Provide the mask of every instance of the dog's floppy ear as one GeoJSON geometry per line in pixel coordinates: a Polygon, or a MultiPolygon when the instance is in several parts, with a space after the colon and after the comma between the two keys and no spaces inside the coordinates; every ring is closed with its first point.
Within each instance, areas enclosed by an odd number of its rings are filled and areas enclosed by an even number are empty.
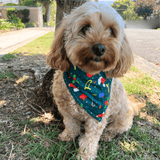
{"type": "Polygon", "coordinates": [[[70,66],[69,62],[67,58],[66,51],[64,45],[64,35],[65,27],[67,20],[68,19],[64,18],[61,25],[55,32],[56,32],[55,34],[55,38],[52,45],[51,50],[47,56],[47,63],[50,67],[55,69],[59,69],[63,71],[67,71],[68,70],[70,66]]]}
{"type": "Polygon", "coordinates": [[[106,73],[108,77],[122,77],[127,71],[131,66],[131,65],[133,62],[133,56],[131,48],[127,39],[126,35],[124,35],[124,38],[122,43],[121,50],[119,54],[119,61],[118,61],[116,66],[115,69],[112,70],[107,73],[106,73]]]}

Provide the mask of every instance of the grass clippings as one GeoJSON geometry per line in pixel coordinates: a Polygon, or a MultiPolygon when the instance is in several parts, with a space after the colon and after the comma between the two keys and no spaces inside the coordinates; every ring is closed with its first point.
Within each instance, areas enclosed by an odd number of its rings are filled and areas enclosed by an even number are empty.
{"type": "MultiPolygon", "coordinates": [[[[37,106],[33,102],[35,98],[35,94],[33,90],[41,85],[44,75],[49,69],[45,63],[45,56],[49,51],[50,45],[52,44],[53,32],[51,32],[46,35],[20,48],[13,53],[18,54],[19,55],[8,60],[3,58],[0,61],[1,68],[0,69],[0,76],[2,77],[0,80],[0,159],[5,160],[35,159],[36,160],[76,160],[76,155],[79,147],[78,142],[79,137],[77,137],[75,141],[67,142],[58,141],[58,134],[62,132],[64,128],[62,121],[55,119],[52,113],[52,106],[48,106],[48,108],[40,108],[43,106],[37,106]]],[[[131,104],[135,111],[135,115],[132,128],[127,132],[117,136],[110,142],[99,142],[98,156],[96,160],[113,160],[117,159],[124,160],[134,159],[141,160],[156,160],[160,159],[160,125],[159,127],[160,119],[160,83],[154,80],[150,77],[133,66],[131,69],[123,78],[120,79],[123,83],[128,94],[128,99],[130,100],[131,104]]]]}

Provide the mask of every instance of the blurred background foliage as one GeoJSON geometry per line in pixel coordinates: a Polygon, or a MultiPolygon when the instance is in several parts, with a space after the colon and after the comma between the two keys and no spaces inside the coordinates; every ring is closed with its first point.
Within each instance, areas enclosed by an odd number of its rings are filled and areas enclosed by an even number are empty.
{"type": "Polygon", "coordinates": [[[116,9],[118,13],[122,16],[124,20],[131,20],[142,19],[142,18],[146,20],[148,18],[146,17],[152,16],[150,15],[156,16],[160,14],[160,4],[158,4],[157,0],[138,0],[135,2],[134,2],[130,0],[116,0],[111,6],[116,9]]]}

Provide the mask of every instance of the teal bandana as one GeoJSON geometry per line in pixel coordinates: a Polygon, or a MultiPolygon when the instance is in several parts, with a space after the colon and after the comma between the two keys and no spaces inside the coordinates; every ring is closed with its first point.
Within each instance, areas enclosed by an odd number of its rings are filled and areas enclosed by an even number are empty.
{"type": "Polygon", "coordinates": [[[77,67],[76,67],[71,64],[71,65],[70,69],[66,72],[64,72],[64,80],[71,94],[79,105],[90,115],[94,118],[100,122],[109,104],[111,88],[111,85],[112,79],[107,79],[104,73],[105,72],[101,72],[97,75],[92,75],[83,71],[77,67]]]}

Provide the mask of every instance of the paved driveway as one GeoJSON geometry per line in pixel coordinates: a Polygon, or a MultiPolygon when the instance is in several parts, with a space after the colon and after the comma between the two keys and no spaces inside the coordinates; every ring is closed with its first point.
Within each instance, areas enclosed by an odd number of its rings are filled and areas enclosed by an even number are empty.
{"type": "Polygon", "coordinates": [[[135,53],[141,57],[154,64],[159,63],[160,65],[160,30],[142,29],[126,29],[125,31],[127,35],[129,41],[132,49],[134,53],[135,53]]]}

